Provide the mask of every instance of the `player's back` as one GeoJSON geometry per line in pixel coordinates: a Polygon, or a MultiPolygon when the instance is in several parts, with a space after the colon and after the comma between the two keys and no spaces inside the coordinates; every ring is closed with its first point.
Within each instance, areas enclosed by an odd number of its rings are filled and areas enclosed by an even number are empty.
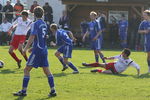
{"type": "Polygon", "coordinates": [[[46,39],[47,30],[47,26],[45,22],[41,19],[39,19],[35,22],[34,22],[31,30],[31,34],[35,35],[34,44],[33,42],[33,47],[35,50],[36,51],[40,51],[38,52],[47,50],[46,39]]]}
{"type": "Polygon", "coordinates": [[[58,46],[66,44],[68,45],[72,45],[72,41],[67,33],[68,31],[62,29],[58,29],[56,36],[56,41],[57,45],[60,45],[58,46]]]}

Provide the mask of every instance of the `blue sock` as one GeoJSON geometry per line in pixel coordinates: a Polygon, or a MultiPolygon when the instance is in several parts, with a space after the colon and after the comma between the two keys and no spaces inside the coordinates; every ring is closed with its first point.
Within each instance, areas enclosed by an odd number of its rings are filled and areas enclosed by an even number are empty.
{"type": "MultiPolygon", "coordinates": [[[[27,88],[30,78],[30,76],[24,76],[23,81],[23,85],[22,86],[23,88],[27,88]]],[[[25,93],[27,91],[25,90],[21,91],[25,93]]]]}
{"type": "Polygon", "coordinates": [[[103,63],[106,63],[105,59],[103,59],[104,55],[102,54],[100,54],[100,58],[102,59],[103,63]]]}
{"type": "Polygon", "coordinates": [[[61,63],[63,66],[64,67],[66,67],[66,64],[64,62],[62,57],[60,58],[58,58],[61,63]]]}
{"type": "Polygon", "coordinates": [[[75,71],[78,71],[78,69],[70,62],[69,61],[68,66],[75,71]]]}
{"type": "Polygon", "coordinates": [[[95,55],[95,58],[96,62],[99,62],[99,56],[97,55],[95,55]]]}
{"type": "Polygon", "coordinates": [[[51,93],[54,93],[55,92],[54,83],[54,79],[52,74],[48,75],[48,82],[51,89],[51,93]]]}

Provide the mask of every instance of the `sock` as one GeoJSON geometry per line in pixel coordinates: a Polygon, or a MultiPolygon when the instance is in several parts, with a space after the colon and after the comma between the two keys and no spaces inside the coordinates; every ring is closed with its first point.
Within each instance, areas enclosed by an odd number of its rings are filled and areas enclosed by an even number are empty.
{"type": "Polygon", "coordinates": [[[10,53],[9,53],[13,58],[13,60],[14,58],[16,62],[19,62],[20,61],[14,52],[10,53]]]}
{"type": "Polygon", "coordinates": [[[92,64],[88,64],[88,66],[97,67],[99,67],[99,63],[90,63],[92,64]]]}
{"type": "Polygon", "coordinates": [[[99,56],[97,55],[95,55],[95,58],[96,62],[99,62],[99,56]]]}
{"type": "Polygon", "coordinates": [[[97,72],[101,73],[103,71],[101,69],[97,69],[97,72]]]}
{"type": "Polygon", "coordinates": [[[23,89],[22,92],[26,92],[26,90],[23,90],[27,88],[30,78],[30,76],[24,76],[23,81],[23,86],[22,84],[23,89]]]}
{"type": "Polygon", "coordinates": [[[75,71],[78,71],[78,69],[70,62],[69,61],[68,66],[75,71]]]}
{"type": "Polygon", "coordinates": [[[51,89],[51,93],[54,93],[55,92],[54,83],[54,79],[52,74],[48,75],[48,82],[51,89]]]}
{"type": "Polygon", "coordinates": [[[104,55],[102,54],[100,54],[100,58],[102,59],[103,63],[106,63],[105,59],[103,59],[104,55]]]}
{"type": "Polygon", "coordinates": [[[66,64],[64,62],[62,57],[60,58],[58,58],[61,63],[63,66],[64,67],[66,67],[66,64]]]}

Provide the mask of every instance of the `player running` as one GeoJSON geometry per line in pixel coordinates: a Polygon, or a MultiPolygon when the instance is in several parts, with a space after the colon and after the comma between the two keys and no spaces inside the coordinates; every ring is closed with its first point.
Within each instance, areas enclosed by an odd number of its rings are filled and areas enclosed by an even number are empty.
{"type": "Polygon", "coordinates": [[[91,12],[90,13],[91,23],[90,21],[88,25],[88,29],[87,32],[84,34],[83,39],[83,43],[85,40],[85,38],[88,34],[89,36],[91,45],[91,49],[94,50],[95,58],[96,62],[99,62],[99,55],[102,60],[104,64],[105,63],[105,59],[102,58],[104,57],[101,51],[101,37],[102,31],[99,25],[98,24],[97,20],[96,22],[97,14],[97,13],[93,11],[91,12]]]}
{"type": "Polygon", "coordinates": [[[137,74],[139,77],[140,73],[140,66],[137,64],[131,59],[129,57],[131,53],[130,50],[125,48],[122,52],[121,55],[119,55],[112,57],[104,57],[104,59],[109,60],[118,59],[118,61],[110,63],[102,64],[104,63],[95,63],[89,64],[83,63],[83,66],[88,66],[97,67],[101,67],[107,69],[103,71],[104,70],[99,69],[91,70],[91,72],[96,72],[110,74],[110,73],[114,74],[118,74],[123,72],[130,66],[132,66],[136,68],[137,70],[137,74]]]}
{"type": "Polygon", "coordinates": [[[46,39],[47,29],[48,29],[46,24],[42,19],[42,15],[43,17],[44,12],[43,8],[42,8],[39,6],[34,9],[34,18],[35,16],[37,20],[33,23],[30,36],[28,41],[23,51],[23,54],[25,54],[28,49],[33,42],[32,52],[27,62],[27,64],[24,70],[24,76],[23,81],[22,90],[16,93],[13,94],[16,96],[24,96],[28,95],[26,93],[28,85],[30,78],[30,70],[31,72],[32,68],[35,68],[42,67],[44,72],[46,75],[47,76],[49,85],[51,89],[50,91],[51,91],[48,96],[50,97],[55,96],[56,96],[56,92],[54,86],[54,81],[53,76],[49,69],[49,65],[47,55],[48,57],[48,53],[46,43],[46,39]]]}
{"type": "Polygon", "coordinates": [[[55,54],[55,55],[59,60],[62,64],[63,66],[62,72],[63,71],[64,71],[68,68],[67,65],[72,69],[73,69],[73,74],[79,73],[78,69],[71,63],[73,62],[69,62],[68,59],[69,58],[73,57],[72,56],[72,53],[73,43],[72,43],[73,41],[69,36],[67,33],[67,31],[62,29],[58,29],[57,25],[55,24],[51,24],[50,28],[54,35],[55,35],[56,39],[56,43],[59,47],[60,46],[57,50],[55,54]],[[63,57],[60,55],[63,54],[63,57]]]}
{"type": "MultiPolygon", "coordinates": [[[[10,34],[13,29],[16,28],[15,32],[10,43],[9,53],[17,63],[19,69],[21,66],[21,62],[22,60],[18,58],[14,52],[15,49],[16,51],[17,47],[20,52],[22,55],[23,45],[26,40],[26,37],[27,33],[31,26],[32,21],[29,19],[28,18],[28,12],[26,11],[22,11],[21,16],[23,17],[20,17],[14,21],[13,25],[12,26],[9,30],[8,33],[10,34]]],[[[23,56],[27,62],[27,58],[28,59],[26,54],[23,55],[23,56]]]]}
{"type": "Polygon", "coordinates": [[[141,34],[145,34],[145,50],[147,53],[147,60],[148,66],[149,70],[148,68],[148,73],[150,73],[150,10],[145,10],[143,13],[143,15],[144,21],[142,21],[139,27],[139,31],[137,31],[141,34]]]}

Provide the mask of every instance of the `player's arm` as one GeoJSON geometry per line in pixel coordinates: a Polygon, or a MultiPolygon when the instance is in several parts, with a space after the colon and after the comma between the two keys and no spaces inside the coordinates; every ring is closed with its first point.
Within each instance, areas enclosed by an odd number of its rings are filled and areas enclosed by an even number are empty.
{"type": "Polygon", "coordinates": [[[143,27],[145,27],[145,23],[143,21],[139,26],[139,28],[138,33],[143,34],[147,34],[150,30],[147,30],[143,27]]]}
{"type": "Polygon", "coordinates": [[[8,35],[11,35],[12,30],[17,27],[18,21],[18,19],[16,19],[13,23],[11,27],[10,27],[8,31],[8,35]]]}
{"type": "Polygon", "coordinates": [[[35,35],[30,35],[30,36],[26,45],[24,49],[23,50],[23,54],[25,54],[28,49],[33,42],[35,37],[35,35]]]}
{"type": "Polygon", "coordinates": [[[134,62],[133,62],[129,65],[135,67],[137,71],[137,76],[140,76],[140,66],[134,62]]]}
{"type": "Polygon", "coordinates": [[[87,35],[89,35],[89,31],[87,31],[83,36],[82,41],[84,42],[87,35]]]}
{"type": "Polygon", "coordinates": [[[77,39],[74,37],[72,32],[70,30],[68,34],[71,39],[75,42],[77,39]]]}
{"type": "Polygon", "coordinates": [[[98,25],[98,22],[95,27],[97,31],[97,35],[93,38],[93,41],[97,40],[100,35],[102,34],[102,30],[100,25],[98,25]]]}

